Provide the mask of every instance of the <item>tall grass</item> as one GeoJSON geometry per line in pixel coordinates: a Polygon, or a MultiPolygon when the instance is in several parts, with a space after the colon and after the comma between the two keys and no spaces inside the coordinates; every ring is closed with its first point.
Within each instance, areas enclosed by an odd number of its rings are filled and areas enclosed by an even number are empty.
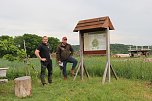
{"type": "Polygon", "coordinates": [[[118,75],[118,76],[130,79],[138,79],[152,81],[152,62],[145,62],[143,58],[134,58],[128,59],[124,58],[126,59],[117,59],[117,62],[116,59],[113,59],[112,63],[114,68],[115,68],[116,72],[118,75]]]}
{"type": "MultiPolygon", "coordinates": [[[[119,78],[120,77],[130,79],[134,79],[147,80],[152,82],[152,63],[148,62],[146,62],[142,61],[145,60],[142,58],[111,58],[111,63],[115,71],[119,78]]],[[[102,77],[106,63],[106,57],[96,56],[84,56],[84,62],[85,66],[91,77],[98,76],[102,77]]],[[[33,68],[29,67],[27,67],[27,65],[23,63],[15,61],[16,62],[10,62],[6,60],[0,59],[0,67],[9,67],[8,74],[7,72],[7,77],[10,79],[15,79],[13,78],[25,75],[25,68],[29,68],[29,69],[31,76],[35,77],[38,76],[33,68]]],[[[53,76],[55,77],[59,77],[60,75],[60,70],[58,66],[56,65],[55,60],[54,58],[53,60],[53,76]]],[[[38,59],[32,59],[30,60],[35,69],[40,73],[40,63],[38,59]]],[[[71,68],[71,64],[68,64],[67,70],[68,74],[71,68]]],[[[80,60],[78,56],[77,58],[78,62],[80,60]]]]}
{"type": "MultiPolygon", "coordinates": [[[[152,81],[152,62],[146,62],[145,63],[144,58],[111,58],[111,64],[115,71],[119,78],[120,77],[121,77],[129,79],[136,79],[152,81]]],[[[99,56],[89,57],[88,56],[84,58],[85,64],[90,75],[93,76],[102,76],[105,68],[106,62],[106,57],[101,57],[99,56]]]]}

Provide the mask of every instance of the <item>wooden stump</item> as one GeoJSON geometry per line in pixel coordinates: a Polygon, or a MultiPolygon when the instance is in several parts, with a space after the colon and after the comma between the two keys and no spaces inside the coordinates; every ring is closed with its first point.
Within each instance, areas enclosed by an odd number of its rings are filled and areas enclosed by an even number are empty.
{"type": "Polygon", "coordinates": [[[21,77],[14,79],[15,85],[15,95],[18,97],[23,98],[21,97],[31,96],[32,92],[31,78],[30,76],[23,76],[25,77],[21,77]]]}

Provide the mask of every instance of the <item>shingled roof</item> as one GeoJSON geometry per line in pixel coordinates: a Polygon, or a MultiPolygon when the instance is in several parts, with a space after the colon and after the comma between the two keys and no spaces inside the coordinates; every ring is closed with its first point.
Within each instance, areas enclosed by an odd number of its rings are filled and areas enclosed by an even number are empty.
{"type": "Polygon", "coordinates": [[[106,17],[102,17],[90,19],[84,20],[79,21],[74,30],[74,32],[82,31],[94,29],[99,29],[108,28],[109,26],[109,30],[114,30],[114,28],[111,21],[110,20],[110,19],[107,15],[106,17]]]}

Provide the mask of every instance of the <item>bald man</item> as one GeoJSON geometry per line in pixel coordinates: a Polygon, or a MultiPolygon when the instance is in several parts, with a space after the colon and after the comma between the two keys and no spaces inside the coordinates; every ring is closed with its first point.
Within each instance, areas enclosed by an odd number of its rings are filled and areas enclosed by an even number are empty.
{"type": "Polygon", "coordinates": [[[42,38],[42,42],[37,48],[35,51],[35,55],[40,59],[41,65],[41,72],[40,76],[42,85],[45,85],[46,84],[45,79],[45,73],[47,67],[48,73],[48,83],[52,83],[52,59],[50,58],[50,54],[52,50],[51,49],[49,44],[48,43],[48,38],[49,37],[45,36],[43,37],[42,38]]]}

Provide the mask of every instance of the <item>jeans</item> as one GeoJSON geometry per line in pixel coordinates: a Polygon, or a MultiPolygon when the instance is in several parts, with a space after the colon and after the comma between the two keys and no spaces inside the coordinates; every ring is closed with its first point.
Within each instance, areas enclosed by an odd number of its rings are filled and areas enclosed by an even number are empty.
{"type": "Polygon", "coordinates": [[[44,84],[45,82],[45,77],[46,67],[48,71],[48,83],[51,83],[52,81],[52,60],[48,61],[50,62],[42,62],[41,60],[41,75],[40,73],[41,83],[44,84]]]}
{"type": "Polygon", "coordinates": [[[63,68],[62,66],[63,70],[63,73],[64,77],[67,77],[66,68],[66,66],[68,62],[71,63],[72,63],[72,69],[74,70],[77,64],[77,60],[74,58],[70,56],[69,58],[61,62],[63,62],[63,68]]]}

